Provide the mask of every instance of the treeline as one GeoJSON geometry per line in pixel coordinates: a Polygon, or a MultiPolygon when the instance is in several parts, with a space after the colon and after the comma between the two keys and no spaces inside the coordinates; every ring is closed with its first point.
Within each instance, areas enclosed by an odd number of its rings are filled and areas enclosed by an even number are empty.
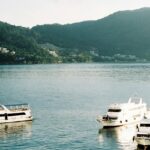
{"type": "Polygon", "coordinates": [[[3,64],[18,63],[16,64],[28,63],[51,63],[53,58],[49,57],[47,51],[44,51],[39,45],[36,40],[37,36],[38,35],[31,30],[30,29],[18,26],[11,25],[6,23],[0,22],[0,63],[3,64]],[[13,51],[14,51],[15,54],[13,55],[10,53],[8,52],[13,51]],[[7,49],[7,51],[6,51],[2,49],[7,49]]]}

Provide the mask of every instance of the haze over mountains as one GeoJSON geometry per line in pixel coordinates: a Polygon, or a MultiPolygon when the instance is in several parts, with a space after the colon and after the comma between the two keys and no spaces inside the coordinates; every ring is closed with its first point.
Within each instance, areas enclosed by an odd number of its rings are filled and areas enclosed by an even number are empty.
{"type": "Polygon", "coordinates": [[[41,63],[74,62],[92,62],[94,61],[99,62],[108,61],[112,62],[117,61],[129,61],[150,60],[150,8],[142,8],[137,10],[129,11],[123,11],[117,12],[106,17],[102,19],[94,21],[87,21],[78,23],[62,25],[58,24],[46,25],[37,25],[30,29],[22,27],[13,26],[6,23],[0,22],[0,47],[9,49],[9,52],[16,51],[13,55],[4,53],[0,53],[0,63],[41,63]]]}

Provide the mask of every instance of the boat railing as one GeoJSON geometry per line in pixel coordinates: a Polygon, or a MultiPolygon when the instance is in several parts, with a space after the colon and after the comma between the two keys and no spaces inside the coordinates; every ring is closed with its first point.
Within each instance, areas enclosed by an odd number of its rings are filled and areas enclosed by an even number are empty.
{"type": "Polygon", "coordinates": [[[128,101],[128,103],[132,103],[133,102],[138,104],[142,104],[142,98],[138,97],[130,97],[128,101]]]}
{"type": "Polygon", "coordinates": [[[28,110],[29,109],[29,105],[25,103],[23,104],[17,104],[9,105],[5,105],[6,108],[12,111],[23,110],[21,111],[25,110],[28,110]]]}

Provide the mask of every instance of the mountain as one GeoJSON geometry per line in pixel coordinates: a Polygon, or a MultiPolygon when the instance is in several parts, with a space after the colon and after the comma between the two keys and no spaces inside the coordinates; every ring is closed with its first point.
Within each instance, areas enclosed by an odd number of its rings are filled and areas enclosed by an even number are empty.
{"type": "MultiPolygon", "coordinates": [[[[0,22],[0,48],[4,48],[9,49],[10,54],[8,55],[0,53],[0,58],[0,63],[9,61],[7,60],[12,60],[9,62],[22,63],[36,63],[71,62],[82,62],[99,61],[97,62],[106,61],[116,62],[121,61],[141,61],[150,60],[150,8],[141,8],[141,9],[126,11],[120,11],[112,14],[104,18],[98,20],[92,21],[86,21],[77,23],[62,25],[58,24],[54,24],[38,25],[31,28],[32,29],[11,25],[6,23],[0,22]],[[12,52],[15,51],[15,53],[12,52]]],[[[3,51],[0,49],[0,52],[3,51]]]]}
{"type": "Polygon", "coordinates": [[[83,50],[87,51],[91,50],[95,50],[97,52],[101,55],[107,56],[111,56],[115,54],[134,55],[141,58],[145,58],[149,59],[150,57],[150,8],[143,8],[138,10],[128,11],[120,11],[110,15],[102,19],[94,21],[89,21],[71,24],[63,25],[56,24],[50,25],[39,25],[32,28],[32,31],[36,32],[40,35],[38,39],[38,43],[52,43],[58,46],[67,48],[83,50]]]}

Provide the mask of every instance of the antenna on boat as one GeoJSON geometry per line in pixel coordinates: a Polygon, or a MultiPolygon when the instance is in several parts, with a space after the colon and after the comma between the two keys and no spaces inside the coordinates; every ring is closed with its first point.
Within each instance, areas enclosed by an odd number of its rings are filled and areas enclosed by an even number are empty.
{"type": "Polygon", "coordinates": [[[132,97],[130,97],[128,101],[128,103],[131,103],[132,97]]]}

